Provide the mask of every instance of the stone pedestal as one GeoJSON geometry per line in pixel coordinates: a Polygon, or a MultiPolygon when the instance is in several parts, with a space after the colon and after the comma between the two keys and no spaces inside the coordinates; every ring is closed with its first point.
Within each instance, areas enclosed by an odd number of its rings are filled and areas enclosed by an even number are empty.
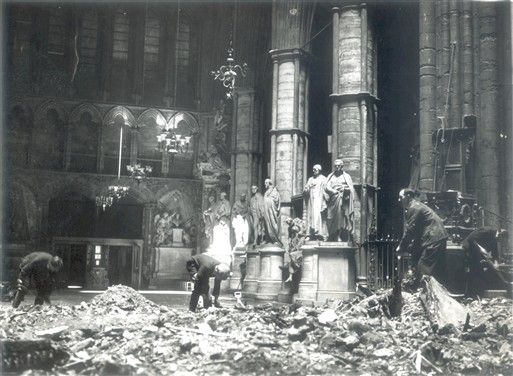
{"type": "Polygon", "coordinates": [[[246,299],[255,299],[257,291],[258,286],[258,282],[260,271],[260,252],[256,249],[248,249],[246,252],[246,274],[245,279],[243,283],[243,297],[246,299]]]}
{"type": "Polygon", "coordinates": [[[347,300],[354,296],[356,285],[356,262],[355,258],[356,248],[339,242],[307,242],[301,248],[303,252],[303,257],[302,278],[300,282],[298,293],[294,300],[298,302],[312,304],[319,304],[323,303],[328,299],[340,299],[347,300]]]}
{"type": "Polygon", "coordinates": [[[259,248],[260,256],[260,274],[258,280],[256,299],[260,301],[266,301],[277,300],[282,284],[282,272],[280,268],[283,264],[284,250],[280,247],[273,244],[264,245],[259,248]]]}
{"type": "Polygon", "coordinates": [[[245,247],[235,247],[233,251],[233,257],[232,266],[231,270],[232,274],[229,281],[229,287],[231,291],[238,290],[242,289],[242,285],[240,281],[241,277],[240,265],[246,258],[246,251],[245,247]]]}

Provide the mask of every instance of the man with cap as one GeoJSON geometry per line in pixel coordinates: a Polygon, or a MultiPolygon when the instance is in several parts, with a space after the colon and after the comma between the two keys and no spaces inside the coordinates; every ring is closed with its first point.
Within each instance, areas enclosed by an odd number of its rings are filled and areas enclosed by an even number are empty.
{"type": "Polygon", "coordinates": [[[397,248],[397,252],[404,252],[409,251],[412,257],[412,264],[416,271],[416,277],[418,278],[422,275],[430,275],[434,277],[442,283],[445,276],[445,253],[448,234],[444,226],[441,218],[428,206],[414,199],[415,194],[413,190],[409,189],[402,189],[399,194],[399,199],[404,210],[404,229],[403,236],[397,248]]]}
{"type": "Polygon", "coordinates": [[[230,274],[230,267],[226,264],[222,263],[214,258],[206,254],[198,254],[187,261],[186,266],[191,278],[194,282],[194,288],[192,292],[189,307],[190,311],[195,312],[200,296],[202,296],[204,308],[210,307],[209,282],[209,277],[215,277],[213,292],[214,302],[215,307],[220,308],[221,306],[218,300],[220,292],[221,281],[227,279],[230,274]]]}
{"type": "Polygon", "coordinates": [[[18,278],[18,289],[12,305],[16,309],[24,299],[26,294],[31,287],[35,288],[36,292],[35,305],[41,305],[45,302],[50,303],[50,297],[55,278],[63,265],[62,259],[45,252],[34,252],[24,257],[20,265],[20,272],[18,278]]]}

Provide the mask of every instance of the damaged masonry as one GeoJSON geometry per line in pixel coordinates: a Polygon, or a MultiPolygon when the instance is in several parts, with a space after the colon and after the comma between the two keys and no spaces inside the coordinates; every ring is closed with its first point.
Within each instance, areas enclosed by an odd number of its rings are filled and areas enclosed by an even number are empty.
{"type": "Polygon", "coordinates": [[[0,20],[5,24],[2,48],[5,94],[0,131],[1,171],[0,180],[0,373],[32,375],[310,375],[513,374],[513,222],[512,1],[465,0],[193,0],[69,1],[8,1],[0,9],[0,20]]]}
{"type": "Polygon", "coordinates": [[[446,319],[443,323],[433,321],[430,313],[438,303],[432,294],[444,294],[441,287],[428,278],[417,293],[402,292],[403,307],[401,317],[391,317],[387,306],[391,292],[368,296],[362,293],[349,302],[333,301],[328,306],[312,308],[295,305],[274,306],[270,304],[242,307],[211,308],[195,314],[152,303],[131,288],[119,285],[112,287],[89,302],[71,306],[23,306],[22,310],[2,309],[0,315],[3,370],[8,371],[26,371],[24,375],[130,374],[153,375],[239,375],[356,374],[360,375],[381,374],[405,375],[416,374],[471,374],[510,375],[513,369],[513,324],[509,300],[499,298],[464,301],[460,308],[465,314],[462,321],[446,319]]]}

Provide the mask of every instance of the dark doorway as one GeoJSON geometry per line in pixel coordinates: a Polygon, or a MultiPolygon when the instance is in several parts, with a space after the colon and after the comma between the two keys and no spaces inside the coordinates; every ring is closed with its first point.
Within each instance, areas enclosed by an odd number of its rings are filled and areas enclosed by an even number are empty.
{"type": "Polygon", "coordinates": [[[132,247],[128,246],[109,246],[108,259],[108,272],[107,276],[110,286],[120,284],[131,286],[132,284],[132,247]]]}
{"type": "Polygon", "coordinates": [[[398,199],[399,189],[409,186],[412,167],[412,149],[417,144],[419,127],[417,113],[419,106],[418,99],[419,87],[418,76],[419,72],[418,49],[419,32],[418,27],[419,18],[418,9],[418,4],[414,2],[392,2],[378,5],[375,10],[376,27],[375,32],[378,39],[378,95],[380,99],[380,104],[378,112],[378,184],[380,188],[378,195],[378,229],[383,234],[393,234],[400,235],[402,231],[402,212],[398,199]]]}
{"type": "Polygon", "coordinates": [[[87,244],[57,244],[55,247],[55,254],[59,256],[63,259],[63,267],[59,277],[59,286],[62,287],[74,286],[81,287],[85,286],[86,267],[87,259],[87,244]]]}

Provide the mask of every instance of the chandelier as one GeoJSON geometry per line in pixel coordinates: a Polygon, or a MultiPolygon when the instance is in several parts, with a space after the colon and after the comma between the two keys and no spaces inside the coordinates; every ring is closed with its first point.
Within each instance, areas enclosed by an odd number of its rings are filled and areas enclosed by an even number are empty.
{"type": "Polygon", "coordinates": [[[157,135],[158,147],[160,151],[169,153],[172,156],[179,154],[187,153],[191,142],[191,136],[183,136],[177,133],[172,129],[165,130],[165,128],[161,134],[157,135]]]}
{"type": "Polygon", "coordinates": [[[96,196],[95,201],[96,201],[96,205],[97,207],[101,207],[104,212],[106,208],[111,206],[113,203],[113,197],[104,195],[99,195],[101,196],[96,196]]]}
{"type": "Polygon", "coordinates": [[[137,181],[138,185],[141,181],[145,180],[152,171],[152,167],[150,166],[141,166],[140,164],[136,164],[134,165],[127,165],[127,170],[130,174],[130,176],[133,180],[137,181]]]}
{"type": "Polygon", "coordinates": [[[236,79],[238,75],[240,75],[245,78],[248,67],[245,61],[242,65],[234,64],[232,41],[230,39],[230,44],[227,51],[228,55],[226,60],[226,64],[219,67],[217,71],[211,71],[211,75],[214,76],[214,81],[216,80],[221,81],[223,85],[227,90],[226,96],[229,100],[233,97],[233,93],[236,86],[236,79]]]}

